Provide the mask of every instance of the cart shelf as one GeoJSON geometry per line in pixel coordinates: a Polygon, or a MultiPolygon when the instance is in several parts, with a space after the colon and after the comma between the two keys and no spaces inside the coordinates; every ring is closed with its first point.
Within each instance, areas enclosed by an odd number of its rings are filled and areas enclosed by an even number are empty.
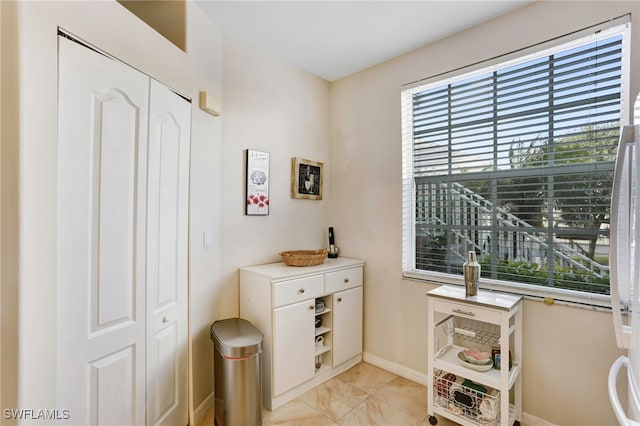
{"type": "MultiPolygon", "coordinates": [[[[455,345],[447,345],[435,355],[434,359],[433,368],[450,372],[458,376],[462,376],[481,384],[494,388],[500,388],[501,382],[501,370],[493,368],[484,372],[472,370],[460,364],[458,360],[457,354],[467,348],[455,345]]],[[[508,384],[510,389],[520,375],[521,367],[519,363],[513,363],[511,368],[508,372],[509,377],[508,384]]]]}
{"type": "MultiPolygon", "coordinates": [[[[472,420],[447,408],[434,404],[434,414],[436,414],[447,418],[459,424],[464,425],[473,425],[494,426],[501,425],[500,421],[492,422],[488,422],[478,421],[472,420]]],[[[514,405],[510,403],[509,408],[509,416],[508,425],[513,425],[516,420],[516,410],[514,405]]]]}

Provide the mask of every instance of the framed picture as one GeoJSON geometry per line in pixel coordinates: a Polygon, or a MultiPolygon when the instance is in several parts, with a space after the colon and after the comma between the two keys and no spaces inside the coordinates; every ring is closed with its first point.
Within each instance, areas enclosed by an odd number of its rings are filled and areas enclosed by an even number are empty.
{"type": "Polygon", "coordinates": [[[245,215],[269,215],[269,187],[270,183],[269,174],[269,153],[248,149],[246,151],[246,172],[245,215]]]}
{"type": "Polygon", "coordinates": [[[292,160],[292,173],[291,198],[318,200],[322,200],[323,172],[323,163],[295,157],[292,160]]]}

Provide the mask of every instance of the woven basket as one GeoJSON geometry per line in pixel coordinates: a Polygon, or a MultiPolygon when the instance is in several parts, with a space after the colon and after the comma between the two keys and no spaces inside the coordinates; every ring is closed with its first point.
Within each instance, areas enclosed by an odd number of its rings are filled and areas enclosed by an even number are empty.
{"type": "Polygon", "coordinates": [[[279,253],[286,265],[293,266],[301,266],[301,267],[318,265],[324,263],[328,253],[327,249],[321,249],[317,250],[304,250],[284,251],[279,253]]]}

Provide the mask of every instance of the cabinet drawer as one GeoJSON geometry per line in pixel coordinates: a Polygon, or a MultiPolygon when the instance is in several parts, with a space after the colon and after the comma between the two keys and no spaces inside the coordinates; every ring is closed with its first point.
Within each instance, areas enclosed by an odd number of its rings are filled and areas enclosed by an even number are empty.
{"type": "Polygon", "coordinates": [[[466,318],[493,324],[500,324],[500,312],[468,304],[461,304],[439,300],[434,300],[434,311],[454,315],[462,318],[466,318]]]}
{"type": "Polygon", "coordinates": [[[354,268],[325,274],[325,293],[333,293],[347,289],[363,285],[363,271],[361,267],[354,268]]]}
{"type": "Polygon", "coordinates": [[[323,279],[322,275],[319,275],[293,280],[276,283],[273,286],[273,307],[281,306],[293,303],[307,299],[311,299],[323,295],[323,279]]]}

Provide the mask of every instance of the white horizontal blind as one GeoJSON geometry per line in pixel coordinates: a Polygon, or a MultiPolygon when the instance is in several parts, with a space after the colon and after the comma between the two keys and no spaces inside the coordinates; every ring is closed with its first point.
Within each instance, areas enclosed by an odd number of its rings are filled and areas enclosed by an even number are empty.
{"type": "Polygon", "coordinates": [[[544,52],[446,80],[411,87],[403,91],[403,259],[405,272],[420,272],[448,276],[460,276],[467,251],[475,250],[482,266],[482,277],[493,282],[516,283],[605,295],[609,293],[608,247],[610,190],[622,111],[625,61],[625,25],[544,52]]]}

